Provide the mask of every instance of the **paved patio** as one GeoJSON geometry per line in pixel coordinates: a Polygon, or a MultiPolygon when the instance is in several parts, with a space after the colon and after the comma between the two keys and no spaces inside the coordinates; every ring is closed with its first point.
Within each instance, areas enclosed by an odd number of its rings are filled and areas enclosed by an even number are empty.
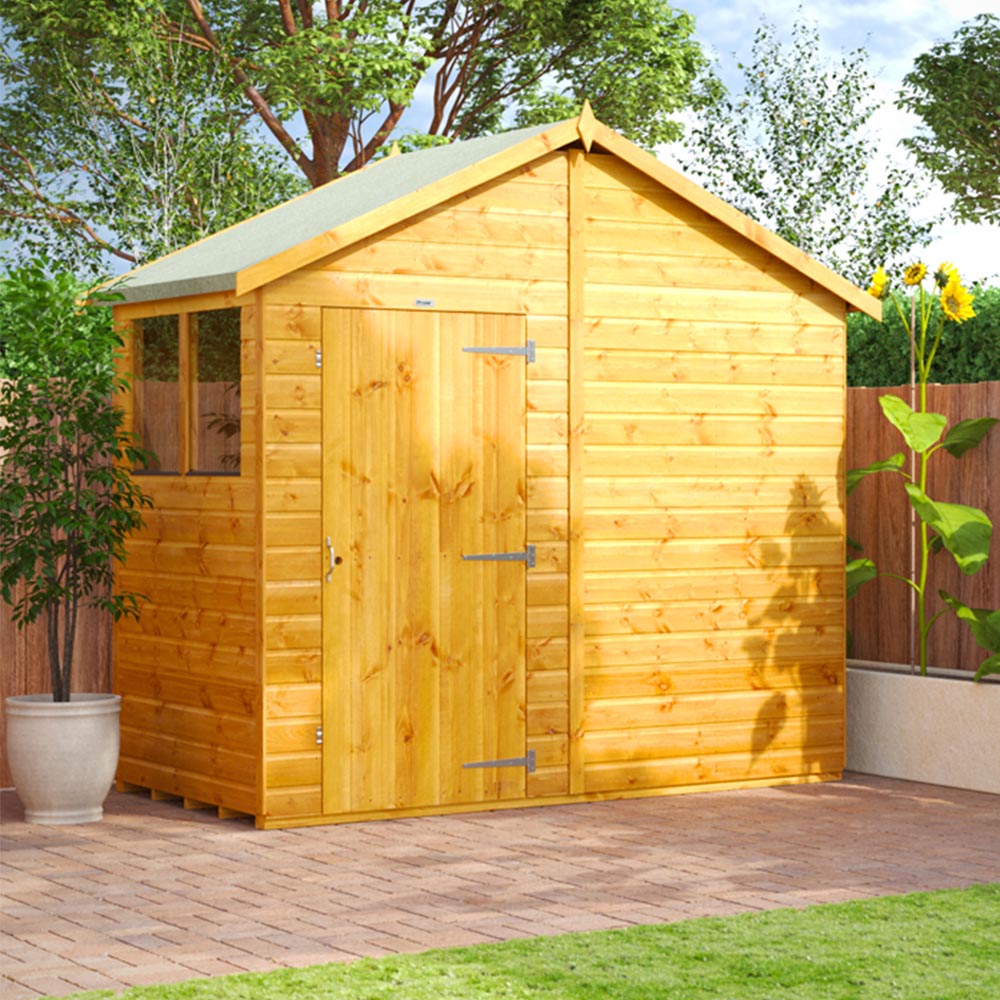
{"type": "Polygon", "coordinates": [[[3,792],[2,871],[3,922],[0,937],[0,998],[11,1000],[99,987],[111,988],[485,942],[869,897],[1000,880],[1000,797],[851,774],[844,782],[259,833],[247,820],[225,820],[139,795],[111,794],[103,824],[59,828],[26,825],[14,793],[3,792]]]}

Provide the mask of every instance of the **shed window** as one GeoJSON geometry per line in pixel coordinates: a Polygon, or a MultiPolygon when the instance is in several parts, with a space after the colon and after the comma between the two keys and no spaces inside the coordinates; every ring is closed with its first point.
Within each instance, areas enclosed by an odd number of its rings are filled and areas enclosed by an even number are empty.
{"type": "Polygon", "coordinates": [[[190,318],[190,341],[192,384],[191,427],[191,471],[205,473],[239,472],[240,458],[240,309],[225,309],[192,314],[190,318]]]}
{"type": "Polygon", "coordinates": [[[141,319],[135,326],[135,389],[136,429],[141,445],[151,453],[149,464],[140,471],[177,474],[180,470],[180,379],[179,316],[174,315],[141,319]]]}
{"type": "Polygon", "coordinates": [[[226,309],[142,319],[135,323],[135,373],[136,427],[142,445],[155,455],[146,467],[136,471],[154,474],[238,474],[240,470],[240,309],[226,309]]]}

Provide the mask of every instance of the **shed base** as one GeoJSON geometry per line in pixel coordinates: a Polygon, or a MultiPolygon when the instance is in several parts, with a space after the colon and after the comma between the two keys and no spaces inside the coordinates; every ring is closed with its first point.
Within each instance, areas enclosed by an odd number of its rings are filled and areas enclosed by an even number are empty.
{"type": "Polygon", "coordinates": [[[427,816],[496,811],[502,810],[665,796],[679,794],[735,790],[759,787],[771,787],[841,780],[842,770],[819,773],[650,789],[629,790],[481,803],[374,811],[345,814],[302,816],[288,818],[261,816],[254,818],[258,829],[278,829],[427,816]]]}
{"type": "Polygon", "coordinates": [[[185,810],[192,810],[211,809],[216,811],[219,819],[248,818],[253,818],[251,814],[212,803],[206,802],[171,792],[117,779],[115,783],[116,792],[125,793],[148,793],[152,801],[172,801],[181,804],[185,810]]]}

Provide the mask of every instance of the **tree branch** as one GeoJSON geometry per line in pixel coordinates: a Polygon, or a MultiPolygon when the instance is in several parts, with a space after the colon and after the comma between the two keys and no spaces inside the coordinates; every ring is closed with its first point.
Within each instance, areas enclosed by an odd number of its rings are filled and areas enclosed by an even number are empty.
{"type": "Polygon", "coordinates": [[[26,181],[0,168],[0,172],[7,176],[9,183],[17,188],[40,208],[41,212],[31,212],[0,206],[0,217],[28,221],[47,220],[77,230],[81,237],[89,240],[100,248],[129,263],[137,263],[137,257],[107,242],[78,214],[64,204],[57,204],[46,196],[40,185],[34,165],[23,152],[0,139],[0,147],[22,162],[28,175],[26,181]]]}
{"type": "Polygon", "coordinates": [[[91,81],[103,99],[106,106],[115,117],[132,125],[144,131],[148,131],[150,126],[125,112],[114,100],[100,81],[96,74],[91,71],[89,74],[91,81]]]}
{"type": "Polygon", "coordinates": [[[290,36],[294,36],[298,31],[291,5],[290,0],[279,0],[279,6],[282,22],[286,35],[290,36]]]}
{"type": "Polygon", "coordinates": [[[370,160],[374,153],[386,140],[398,123],[402,115],[406,109],[406,105],[400,104],[391,104],[389,112],[373,136],[346,166],[343,172],[350,172],[363,166],[370,160]]]}
{"type": "Polygon", "coordinates": [[[253,84],[237,59],[224,52],[205,16],[200,0],[187,0],[187,4],[205,40],[213,51],[225,58],[229,65],[235,79],[267,128],[291,157],[309,181],[315,186],[316,182],[315,164],[305,155],[277,117],[268,103],[253,84]]]}

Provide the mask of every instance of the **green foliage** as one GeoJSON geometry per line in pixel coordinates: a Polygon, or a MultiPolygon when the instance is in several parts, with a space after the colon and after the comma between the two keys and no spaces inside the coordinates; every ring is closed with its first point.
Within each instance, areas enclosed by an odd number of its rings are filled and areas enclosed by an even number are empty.
{"type": "MultiPolygon", "coordinates": [[[[514,63],[502,66],[506,89],[523,88],[516,104],[515,124],[520,127],[577,116],[588,97],[598,119],[647,149],[682,138],[683,127],[668,116],[688,105],[700,105],[707,98],[693,89],[693,83],[706,65],[698,45],[692,38],[694,18],[660,0],[594,2],[567,0],[555,3],[549,2],[509,5],[522,8],[529,30],[522,30],[511,24],[511,52],[517,53],[514,63]]],[[[488,95],[483,92],[478,103],[493,110],[471,121],[476,135],[502,129],[502,105],[487,103],[488,95]]],[[[498,52],[482,53],[484,58],[497,62],[498,52]]]]}
{"type": "MultiPolygon", "coordinates": [[[[1000,884],[713,918],[688,919],[666,924],[547,937],[389,957],[132,988],[121,994],[122,1000],[539,1000],[904,1000],[994,1000],[1000,993],[1000,970],[993,941],[1000,914],[1000,884]]],[[[75,995],[80,1000],[112,999],[111,990],[75,995]]]]}
{"type": "Polygon", "coordinates": [[[933,446],[939,439],[947,423],[946,416],[939,414],[913,411],[905,401],[893,395],[880,396],[879,402],[885,416],[902,435],[908,447],[917,452],[923,453],[933,446]]]}
{"type": "Polygon", "coordinates": [[[875,579],[879,575],[873,560],[864,557],[846,561],[846,598],[851,599],[856,595],[863,584],[875,579]]]}
{"type": "Polygon", "coordinates": [[[113,259],[138,264],[189,243],[289,198],[303,185],[285,165],[283,153],[260,139],[250,121],[243,94],[232,82],[227,65],[214,55],[193,49],[179,33],[166,32],[159,20],[159,5],[153,0],[120,4],[105,0],[12,0],[4,6],[0,28],[0,84],[6,92],[0,115],[0,236],[10,241],[7,258],[23,263],[40,251],[64,268],[94,277],[110,269],[113,259]]]}
{"type": "Polygon", "coordinates": [[[848,496],[853,492],[864,478],[873,473],[888,471],[901,471],[905,461],[904,453],[898,453],[885,460],[880,460],[862,468],[848,470],[846,477],[846,487],[848,496]]]}
{"type": "Polygon", "coordinates": [[[976,609],[970,607],[941,589],[938,594],[956,614],[958,618],[968,624],[978,644],[993,654],[981,663],[975,675],[975,681],[989,673],[1000,673],[1000,610],[976,609]]]}
{"type": "MultiPolygon", "coordinates": [[[[188,46],[196,58],[225,67],[244,98],[246,112],[255,114],[314,186],[366,163],[391,136],[421,83],[432,98],[430,118],[418,132],[455,138],[496,132],[513,119],[519,124],[571,113],[587,96],[602,119],[650,147],[680,133],[668,116],[694,99],[694,81],[704,63],[699,45],[692,39],[693,19],[661,0],[515,0],[503,4],[433,0],[418,4],[396,0],[375,0],[362,4],[288,4],[273,0],[221,0],[203,7],[180,0],[147,0],[133,5],[136,29],[155,39],[173,38],[188,46]],[[308,132],[308,142],[294,134],[300,112],[308,132]]],[[[74,16],[102,20],[116,5],[109,0],[17,0],[25,6],[44,7],[48,32],[66,32],[74,16]]]]}
{"type": "MultiPolygon", "coordinates": [[[[394,137],[394,141],[398,147],[400,153],[405,153],[447,145],[452,141],[449,137],[438,135],[429,135],[422,133],[409,131],[394,137]]],[[[382,159],[387,156],[392,155],[392,146],[381,146],[372,154],[372,162],[382,159]]]]}
{"type": "Polygon", "coordinates": [[[958,221],[1000,223],[1000,16],[983,12],[961,26],[950,41],[939,44],[916,58],[913,69],[904,79],[897,106],[914,112],[922,119],[922,131],[903,143],[955,198],[953,210],[958,221]]]}
{"type": "MultiPolygon", "coordinates": [[[[957,384],[984,381],[1000,381],[1000,287],[976,287],[971,289],[975,295],[975,317],[958,325],[945,325],[940,348],[932,363],[930,381],[943,384],[957,384]]],[[[848,384],[852,386],[894,386],[908,384],[910,377],[910,357],[909,338],[903,322],[890,303],[886,303],[881,323],[862,313],[850,313],[847,319],[847,362],[848,384]]],[[[935,302],[932,316],[936,322],[939,306],[935,302]]]]}
{"type": "Polygon", "coordinates": [[[992,532],[992,525],[986,514],[981,510],[964,505],[932,500],[916,483],[908,482],[903,484],[911,503],[921,520],[935,535],[952,555],[958,567],[964,574],[971,575],[980,571],[988,559],[992,532]]]}
{"type": "Polygon", "coordinates": [[[830,63],[820,58],[818,33],[800,20],[792,25],[792,42],[785,48],[778,42],[774,27],[765,20],[755,33],[750,62],[742,65],[744,91],[708,106],[690,136],[684,166],[710,190],[818,260],[857,283],[865,282],[877,263],[892,262],[927,240],[932,225],[913,220],[919,197],[913,174],[895,167],[884,168],[876,163],[876,143],[868,125],[876,108],[866,52],[861,48],[830,63]]]}
{"type": "MultiPolygon", "coordinates": [[[[273,109],[283,121],[307,107],[312,115],[342,117],[376,112],[385,104],[408,104],[420,78],[432,62],[430,37],[412,29],[411,19],[399,4],[355,4],[348,17],[318,20],[291,33],[273,31],[279,26],[277,5],[271,4],[271,23],[250,54],[273,109]]],[[[249,39],[232,37],[229,24],[222,24],[222,31],[236,44],[245,45],[249,39]]]]}
{"type": "Polygon", "coordinates": [[[941,443],[942,447],[954,457],[959,458],[974,447],[978,446],[992,426],[999,422],[997,418],[973,418],[961,421],[949,429],[941,443]]]}
{"type": "Polygon", "coordinates": [[[116,373],[114,354],[121,341],[113,328],[110,309],[85,303],[86,288],[65,273],[47,277],[47,264],[37,262],[5,276],[0,285],[0,338],[8,367],[0,387],[0,596],[12,606],[12,620],[20,627],[44,616],[54,700],[69,701],[78,608],[89,605],[109,611],[115,618],[136,613],[139,595],[113,592],[112,558],[122,562],[127,535],[142,524],[141,508],[150,504],[124,466],[141,463],[146,456],[122,428],[124,413],[114,405],[113,394],[128,390],[124,379],[116,373]]]}

